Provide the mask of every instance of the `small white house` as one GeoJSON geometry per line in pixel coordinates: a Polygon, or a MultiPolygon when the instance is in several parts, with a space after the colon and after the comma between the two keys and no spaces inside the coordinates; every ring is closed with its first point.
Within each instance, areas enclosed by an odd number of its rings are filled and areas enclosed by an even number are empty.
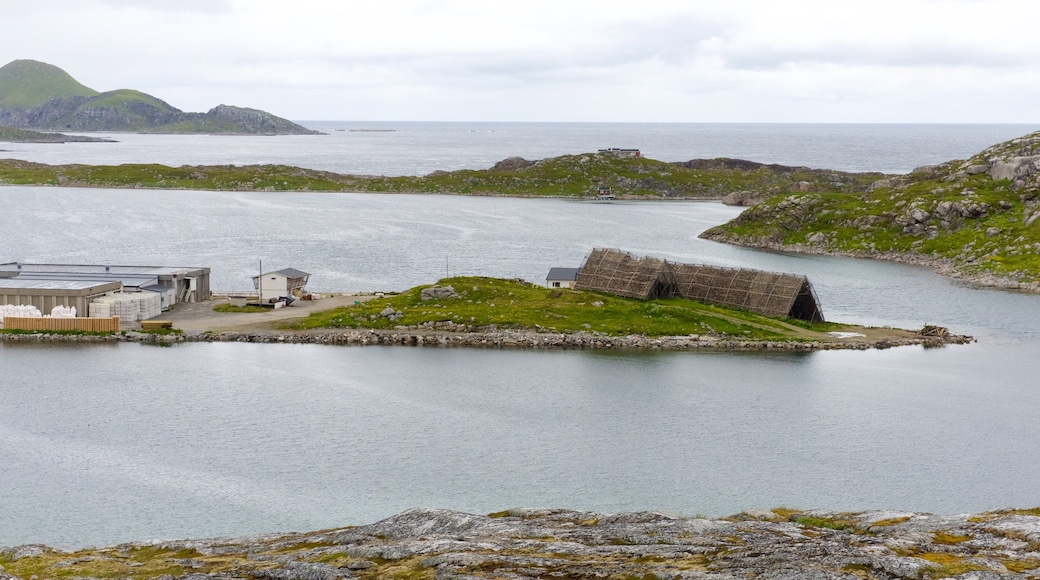
{"type": "Polygon", "coordinates": [[[287,268],[281,270],[268,272],[252,278],[255,287],[258,291],[260,302],[266,302],[284,296],[299,298],[303,293],[309,277],[308,273],[292,268],[287,268]]]}
{"type": "Polygon", "coordinates": [[[546,288],[574,288],[579,269],[577,268],[572,268],[552,267],[546,278],[546,288]]]}

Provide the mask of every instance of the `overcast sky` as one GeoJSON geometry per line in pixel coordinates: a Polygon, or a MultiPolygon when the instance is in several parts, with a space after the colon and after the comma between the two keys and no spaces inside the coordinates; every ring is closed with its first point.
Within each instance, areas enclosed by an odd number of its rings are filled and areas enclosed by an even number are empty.
{"type": "Polygon", "coordinates": [[[186,111],[204,111],[221,103],[259,108],[295,120],[419,120],[458,121],[1040,123],[1040,0],[524,0],[0,0],[5,32],[0,37],[0,64],[25,57],[60,66],[83,84],[100,91],[135,87],[186,111]]]}

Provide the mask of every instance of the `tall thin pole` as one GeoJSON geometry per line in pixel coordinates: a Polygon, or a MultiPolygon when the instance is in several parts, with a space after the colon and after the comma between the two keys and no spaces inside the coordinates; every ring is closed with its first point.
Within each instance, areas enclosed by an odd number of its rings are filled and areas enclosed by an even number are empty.
{"type": "Polygon", "coordinates": [[[262,280],[263,272],[262,263],[262,259],[260,259],[259,262],[258,288],[258,303],[262,303],[262,280]]]}

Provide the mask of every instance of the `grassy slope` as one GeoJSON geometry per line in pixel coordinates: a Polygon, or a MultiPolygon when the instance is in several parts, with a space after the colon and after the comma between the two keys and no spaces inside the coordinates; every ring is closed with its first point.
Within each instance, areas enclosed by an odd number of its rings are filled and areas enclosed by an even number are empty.
{"type": "Polygon", "coordinates": [[[832,252],[933,263],[954,274],[981,279],[991,275],[1001,279],[1006,286],[1040,284],[1040,180],[1031,174],[1016,181],[995,178],[982,170],[998,160],[1040,154],[1040,132],[1024,138],[1033,144],[1018,142],[998,145],[966,161],[953,161],[903,177],[882,181],[872,191],[855,194],[830,192],[774,196],[728,223],[706,231],[703,237],[744,245],[816,252],[832,252]]]}
{"type": "Polygon", "coordinates": [[[55,98],[77,96],[92,97],[99,93],[81,84],[61,69],[52,65],[32,60],[16,60],[0,68],[0,107],[14,107],[27,108],[43,105],[55,98]]]}
{"type": "Polygon", "coordinates": [[[814,340],[826,337],[825,332],[842,326],[828,323],[810,325],[801,321],[778,320],[743,311],[707,305],[682,299],[645,301],[574,290],[554,290],[523,282],[479,277],[458,277],[439,280],[438,285],[451,285],[460,295],[456,298],[423,301],[420,297],[422,286],[382,299],[376,299],[353,306],[312,314],[295,325],[299,329],[324,328],[361,328],[392,329],[398,326],[416,326],[448,323],[474,329],[485,327],[532,330],[567,333],[586,331],[615,336],[637,334],[649,336],[724,335],[746,340],[814,340]],[[404,315],[395,321],[379,314],[388,307],[404,315]]]}
{"type": "Polygon", "coordinates": [[[851,191],[861,189],[882,175],[811,171],[807,169],[781,172],[766,166],[743,169],[721,167],[692,169],[676,164],[643,158],[633,159],[595,154],[581,154],[546,159],[528,166],[507,170],[498,169],[437,172],[421,177],[352,176],[279,165],[245,166],[185,166],[174,168],[158,165],[86,166],[50,166],[19,161],[0,161],[0,184],[61,184],[95,187],[147,187],[173,189],[220,190],[335,191],[537,196],[594,197],[600,185],[610,185],[614,194],[624,198],[718,198],[730,192],[747,191],[763,194],[789,190],[800,182],[810,183],[812,187],[823,187],[836,183],[851,191]]]}

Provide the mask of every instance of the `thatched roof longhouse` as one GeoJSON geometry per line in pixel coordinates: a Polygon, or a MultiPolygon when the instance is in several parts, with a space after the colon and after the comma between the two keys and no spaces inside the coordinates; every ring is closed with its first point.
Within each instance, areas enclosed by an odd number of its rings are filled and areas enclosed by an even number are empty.
{"type": "Polygon", "coordinates": [[[674,263],[647,257],[636,257],[626,252],[609,249],[595,249],[587,258],[578,275],[575,287],[579,289],[592,290],[638,299],[649,299],[674,296],[706,303],[738,308],[773,317],[788,317],[821,323],[825,319],[811,284],[805,276],[746,269],[736,269],[702,265],[674,263]]]}

